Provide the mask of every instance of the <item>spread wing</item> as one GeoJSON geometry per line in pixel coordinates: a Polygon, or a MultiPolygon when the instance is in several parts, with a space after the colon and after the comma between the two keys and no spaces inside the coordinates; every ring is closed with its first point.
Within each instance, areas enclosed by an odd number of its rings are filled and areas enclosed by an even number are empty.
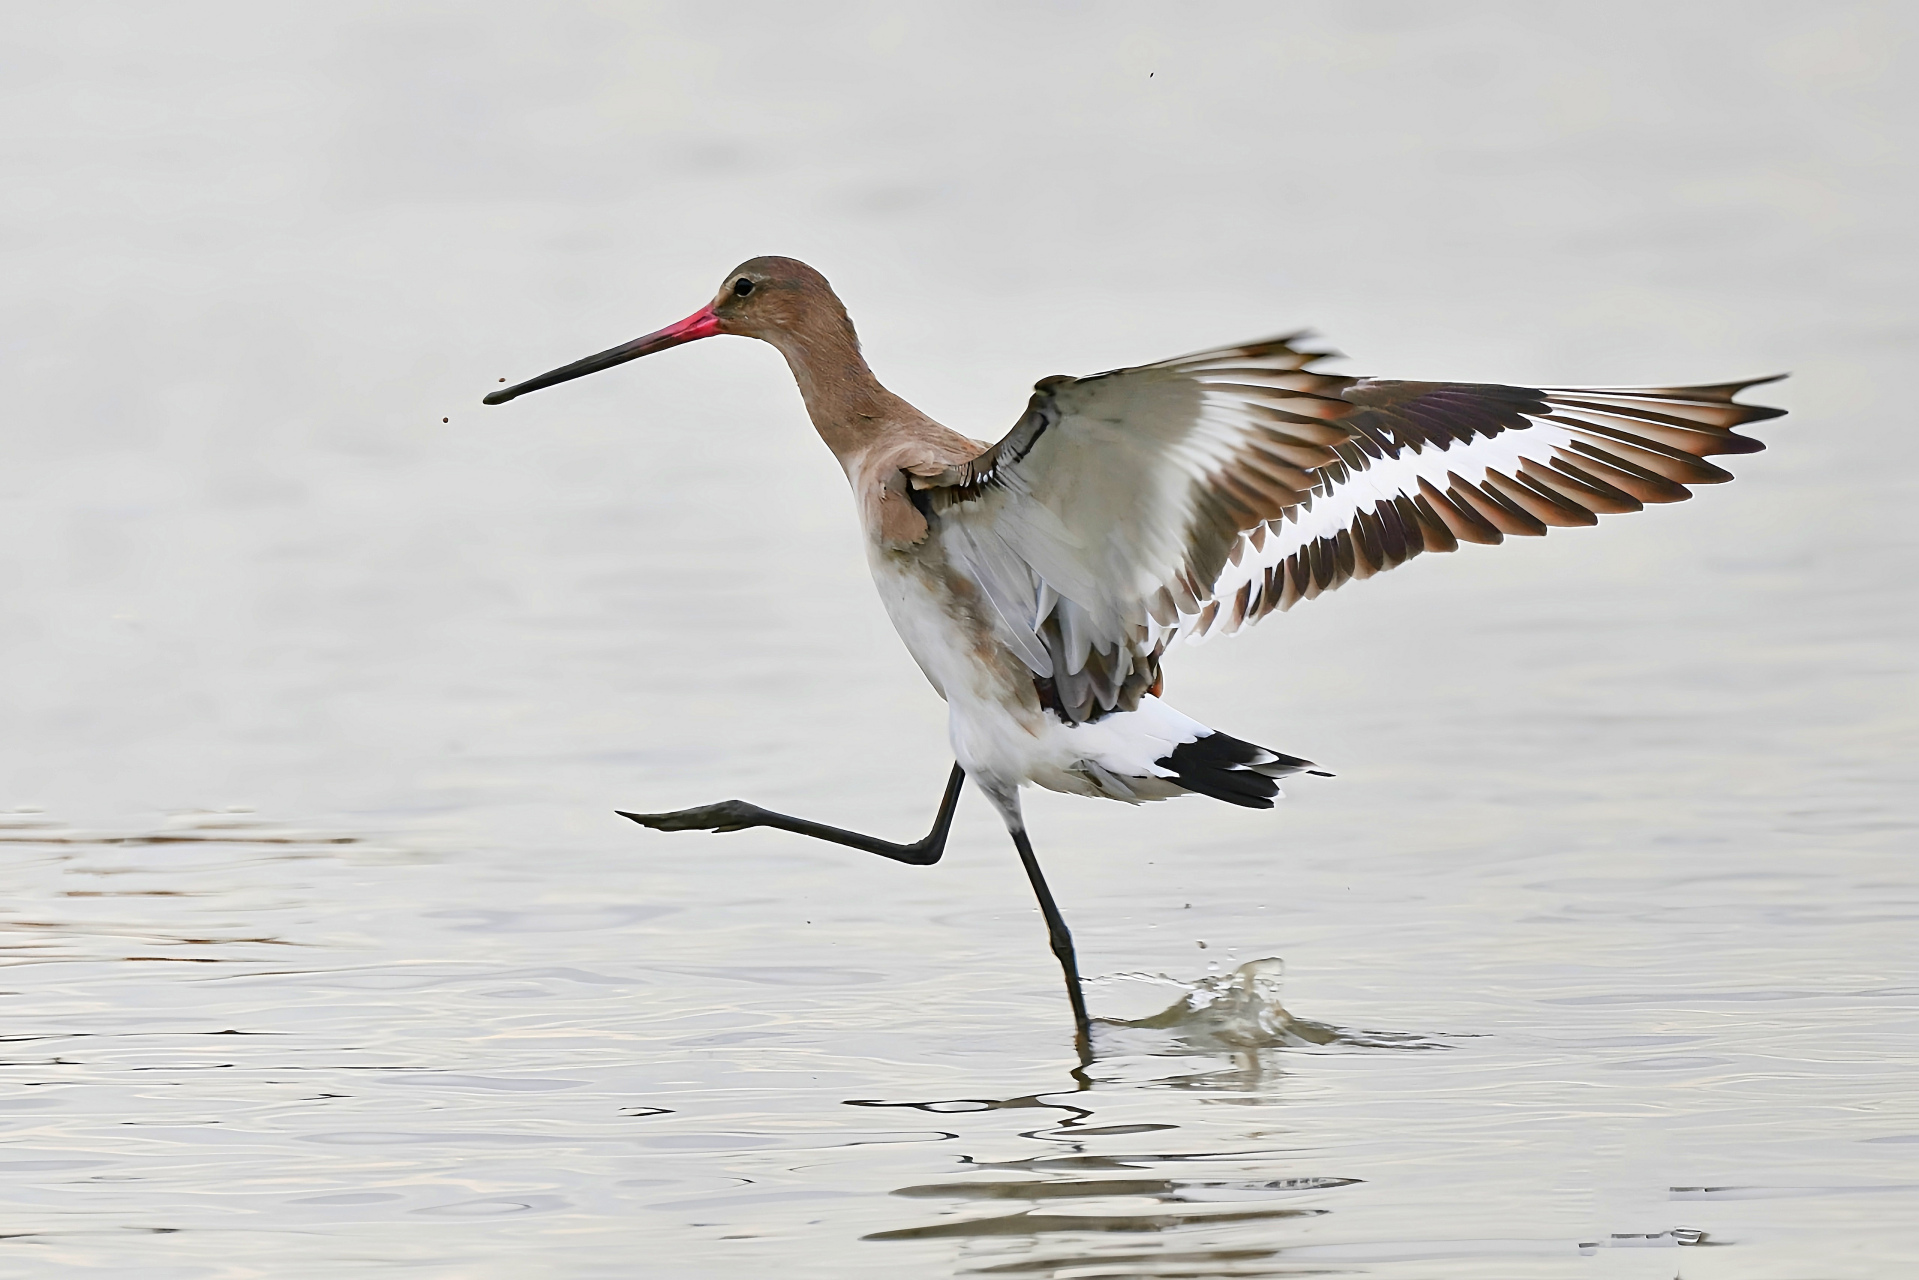
{"type": "Polygon", "coordinates": [[[1228,630],[1428,552],[1597,522],[1599,516],[1690,497],[1688,486],[1732,479],[1706,457],[1764,448],[1732,428],[1784,412],[1733,402],[1739,390],[1771,378],[1707,386],[1646,388],[1538,388],[1351,378],[1314,369],[1329,353],[1303,350],[1293,335],[1085,377],[1044,379],[1014,431],[975,459],[933,477],[915,477],[948,555],[979,583],[1011,644],[1074,722],[1132,706],[1157,680],[1157,657],[1173,638],[1228,630]]]}

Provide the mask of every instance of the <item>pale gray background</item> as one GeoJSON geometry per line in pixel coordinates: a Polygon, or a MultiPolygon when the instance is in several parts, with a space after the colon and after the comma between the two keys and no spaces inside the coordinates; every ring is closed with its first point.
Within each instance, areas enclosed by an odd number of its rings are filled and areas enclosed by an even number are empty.
{"type": "Polygon", "coordinates": [[[1913,10],[1876,3],[815,5],[109,4],[14,6],[0,22],[0,325],[8,393],[0,468],[0,810],[10,806],[8,951],[4,1274],[540,1276],[1281,1275],[1327,1266],[1390,1277],[1885,1277],[1919,1260],[1919,986],[1911,806],[1913,10]],[[1283,954],[1295,1013],[1451,1046],[1221,1057],[1114,1040],[1079,1095],[1039,926],[994,818],[969,802],[946,865],[917,872],[770,833],[669,839],[609,816],[734,796],[902,836],[921,830],[946,767],[942,714],[872,598],[842,482],[769,348],[715,340],[492,410],[481,394],[686,315],[746,256],[800,255],[841,288],[881,378],[938,419],[990,439],[1015,419],[1031,383],[1309,324],[1383,376],[1635,384],[1794,371],[1736,485],[1587,531],[1424,560],[1175,661],[1168,697],[1228,730],[1335,767],[1269,815],[1191,800],[1140,811],[1039,796],[1029,812],[1091,974],[1170,973],[1283,954]],[[1041,1096],[1093,1110],[1077,1139],[1062,1110],[845,1106],[1041,1096]],[[977,1181],[1128,1179],[1031,1199],[981,1199],[977,1181]]]}

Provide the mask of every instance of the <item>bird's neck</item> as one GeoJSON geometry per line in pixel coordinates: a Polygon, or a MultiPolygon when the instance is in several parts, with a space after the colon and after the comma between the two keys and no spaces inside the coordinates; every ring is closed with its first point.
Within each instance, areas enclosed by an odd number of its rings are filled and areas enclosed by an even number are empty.
{"type": "Polygon", "coordinates": [[[774,341],[786,359],[816,430],[843,465],[861,454],[911,407],[880,384],[862,357],[857,339],[850,324],[774,341]]]}

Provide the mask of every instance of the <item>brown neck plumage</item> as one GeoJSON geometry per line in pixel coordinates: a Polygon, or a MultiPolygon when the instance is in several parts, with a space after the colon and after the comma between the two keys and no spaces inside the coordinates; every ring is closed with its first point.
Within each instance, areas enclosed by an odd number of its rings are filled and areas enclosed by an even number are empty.
{"type": "Polygon", "coordinates": [[[811,306],[798,322],[764,336],[784,354],[817,432],[843,464],[869,447],[903,411],[911,414],[911,408],[880,384],[862,357],[854,328],[841,307],[811,306]]]}

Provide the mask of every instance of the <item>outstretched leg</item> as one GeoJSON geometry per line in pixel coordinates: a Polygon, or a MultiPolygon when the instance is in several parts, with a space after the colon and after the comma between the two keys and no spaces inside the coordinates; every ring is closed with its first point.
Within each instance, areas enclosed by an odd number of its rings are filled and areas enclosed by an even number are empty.
{"type": "Polygon", "coordinates": [[[931,831],[923,840],[910,844],[902,844],[774,812],[737,799],[706,806],[660,814],[616,813],[641,825],[662,831],[683,830],[735,831],[757,826],[771,827],[855,848],[910,865],[931,865],[940,861],[965,779],[963,767],[955,763],[931,831]]]}

